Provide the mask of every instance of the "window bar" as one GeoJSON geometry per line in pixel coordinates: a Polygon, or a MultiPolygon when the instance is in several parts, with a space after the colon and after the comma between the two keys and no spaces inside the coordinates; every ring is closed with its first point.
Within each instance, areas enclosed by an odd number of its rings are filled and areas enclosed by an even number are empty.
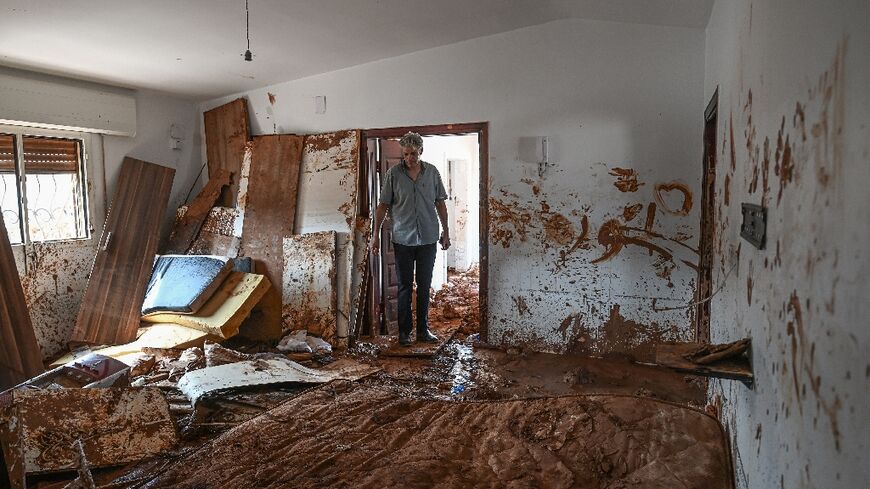
{"type": "Polygon", "coordinates": [[[16,173],[19,192],[19,211],[22,236],[22,244],[25,250],[25,256],[27,253],[27,246],[31,244],[29,232],[29,218],[27,210],[26,179],[25,163],[24,160],[23,137],[21,133],[17,133],[15,139],[15,163],[16,173]]]}

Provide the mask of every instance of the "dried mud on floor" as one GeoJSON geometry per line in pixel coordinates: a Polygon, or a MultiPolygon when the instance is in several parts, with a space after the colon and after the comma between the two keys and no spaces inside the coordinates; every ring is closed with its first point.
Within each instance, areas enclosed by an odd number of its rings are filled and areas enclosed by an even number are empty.
{"type": "Polygon", "coordinates": [[[404,397],[389,389],[338,381],[310,390],[272,410],[230,430],[208,444],[177,459],[141,487],[182,489],[320,487],[453,487],[644,488],[653,487],[730,488],[730,467],[726,442],[718,421],[702,412],[651,399],[626,396],[579,396],[484,402],[455,402],[404,397]]]}

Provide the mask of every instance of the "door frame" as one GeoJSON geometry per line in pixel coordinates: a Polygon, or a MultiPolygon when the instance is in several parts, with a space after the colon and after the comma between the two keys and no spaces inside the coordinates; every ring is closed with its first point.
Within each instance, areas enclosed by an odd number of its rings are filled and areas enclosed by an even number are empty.
{"type": "Polygon", "coordinates": [[[711,309],[710,298],[713,292],[712,273],[714,256],[715,210],[715,182],[717,146],[718,118],[718,86],[704,110],[703,150],[702,163],[699,247],[699,256],[698,277],[695,302],[696,306],[695,315],[695,341],[701,343],[709,343],[710,339],[711,309]]]}
{"type": "MultiPolygon", "coordinates": [[[[457,135],[478,134],[480,172],[479,227],[479,264],[480,270],[479,293],[479,313],[480,321],[479,326],[481,341],[488,341],[488,326],[489,226],[489,189],[488,122],[475,122],[473,123],[462,123],[427,125],[366,129],[361,131],[360,141],[361,147],[359,152],[361,160],[360,185],[366,185],[365,189],[360,187],[360,194],[369,195],[369,175],[363,173],[369,171],[367,140],[371,138],[400,138],[409,131],[417,132],[422,136],[445,135],[457,135]]],[[[359,209],[369,215],[372,203],[368,202],[365,210],[359,209]]]]}

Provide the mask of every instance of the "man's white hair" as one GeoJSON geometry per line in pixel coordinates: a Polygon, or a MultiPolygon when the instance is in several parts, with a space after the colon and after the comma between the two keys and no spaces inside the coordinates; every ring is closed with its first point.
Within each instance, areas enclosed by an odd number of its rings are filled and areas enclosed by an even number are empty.
{"type": "Polygon", "coordinates": [[[405,147],[409,146],[414,147],[420,151],[423,147],[423,140],[422,136],[418,133],[412,132],[408,132],[401,138],[399,142],[400,146],[405,147]]]}

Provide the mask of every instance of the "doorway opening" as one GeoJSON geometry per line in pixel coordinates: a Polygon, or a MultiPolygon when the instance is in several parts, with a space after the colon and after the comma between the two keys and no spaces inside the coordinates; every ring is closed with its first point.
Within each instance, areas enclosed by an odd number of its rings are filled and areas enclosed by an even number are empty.
{"type": "MultiPolygon", "coordinates": [[[[429,328],[443,340],[459,328],[466,334],[480,332],[482,339],[486,340],[486,291],[488,234],[487,203],[488,160],[486,123],[474,123],[363,130],[361,139],[363,163],[360,178],[361,212],[373,218],[386,170],[401,163],[402,152],[398,140],[409,131],[420,133],[424,140],[422,160],[438,168],[448,196],[446,201],[452,246],[444,252],[438,244],[432,282],[429,316],[429,328]]],[[[388,215],[380,231],[381,250],[378,255],[369,257],[368,291],[360,333],[367,336],[398,335],[397,279],[394,252],[391,239],[391,222],[388,215]]],[[[412,308],[416,302],[412,297],[412,308]]]]}

